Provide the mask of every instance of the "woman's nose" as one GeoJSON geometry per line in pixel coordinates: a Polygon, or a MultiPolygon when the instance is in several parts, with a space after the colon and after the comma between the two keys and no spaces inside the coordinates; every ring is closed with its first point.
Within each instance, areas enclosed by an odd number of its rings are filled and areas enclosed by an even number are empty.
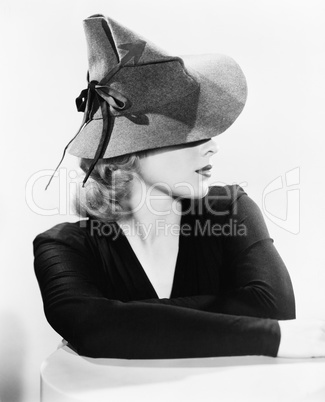
{"type": "Polygon", "coordinates": [[[205,154],[210,153],[211,155],[211,156],[215,154],[219,151],[219,147],[215,140],[211,139],[204,144],[205,154]]]}

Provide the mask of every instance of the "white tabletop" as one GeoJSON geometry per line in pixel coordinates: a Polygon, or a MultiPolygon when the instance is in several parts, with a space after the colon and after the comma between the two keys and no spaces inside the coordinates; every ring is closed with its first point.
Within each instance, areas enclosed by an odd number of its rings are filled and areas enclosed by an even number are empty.
{"type": "Polygon", "coordinates": [[[167,402],[212,401],[217,402],[268,401],[272,402],[325,401],[325,359],[278,359],[259,356],[193,359],[157,360],[94,359],[79,356],[68,347],[63,345],[43,362],[41,369],[41,402],[69,402],[76,401],[99,402],[167,402]]]}

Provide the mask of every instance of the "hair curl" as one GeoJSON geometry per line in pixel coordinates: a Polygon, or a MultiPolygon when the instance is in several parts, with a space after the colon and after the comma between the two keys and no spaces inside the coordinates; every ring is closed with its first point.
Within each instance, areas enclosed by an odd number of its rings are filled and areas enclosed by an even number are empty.
{"type": "MultiPolygon", "coordinates": [[[[76,213],[82,217],[92,217],[104,222],[116,221],[127,214],[128,212],[123,205],[122,201],[128,197],[130,190],[130,183],[134,177],[134,173],[138,173],[138,163],[139,159],[145,156],[147,152],[143,151],[142,152],[134,153],[107,159],[102,159],[98,161],[83,188],[80,184],[74,199],[73,206],[76,213]]],[[[92,159],[80,158],[80,167],[86,174],[92,162],[92,159]]]]}

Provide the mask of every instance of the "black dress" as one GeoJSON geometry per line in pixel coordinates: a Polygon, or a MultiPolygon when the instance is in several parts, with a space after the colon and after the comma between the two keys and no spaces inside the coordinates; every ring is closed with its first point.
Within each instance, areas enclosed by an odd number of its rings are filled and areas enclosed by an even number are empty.
{"type": "Polygon", "coordinates": [[[242,355],[260,355],[277,356],[280,339],[280,331],[277,319],[295,319],[295,304],[291,281],[285,266],[270,238],[261,213],[257,206],[239,186],[210,187],[208,195],[200,200],[183,199],[179,247],[171,297],[160,300],[125,236],[116,222],[104,223],[91,219],[73,223],[62,223],[37,236],[34,242],[35,270],[43,298],[45,313],[50,324],[81,355],[93,357],[125,358],[132,359],[183,358],[242,355]]]}

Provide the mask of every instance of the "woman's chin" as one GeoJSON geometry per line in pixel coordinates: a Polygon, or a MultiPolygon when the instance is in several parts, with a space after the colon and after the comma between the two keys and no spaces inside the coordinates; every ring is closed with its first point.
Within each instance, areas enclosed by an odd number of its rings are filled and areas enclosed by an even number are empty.
{"type": "Polygon", "coordinates": [[[191,188],[185,188],[180,191],[179,190],[174,193],[175,196],[183,198],[196,199],[204,198],[208,193],[209,189],[209,187],[208,183],[204,183],[204,184],[196,187],[192,186],[191,188]]]}

